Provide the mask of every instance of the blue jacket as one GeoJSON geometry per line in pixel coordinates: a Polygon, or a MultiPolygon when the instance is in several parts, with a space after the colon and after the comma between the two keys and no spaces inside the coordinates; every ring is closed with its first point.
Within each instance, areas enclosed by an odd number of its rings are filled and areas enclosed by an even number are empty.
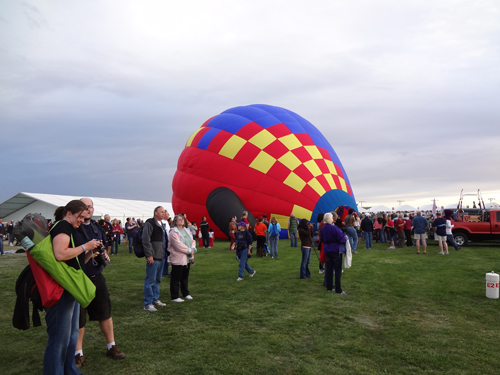
{"type": "Polygon", "coordinates": [[[334,225],[330,224],[325,224],[322,228],[320,237],[321,241],[324,245],[323,249],[325,253],[326,252],[334,252],[338,253],[339,251],[340,244],[345,244],[347,237],[342,231],[341,229],[334,225]]]}

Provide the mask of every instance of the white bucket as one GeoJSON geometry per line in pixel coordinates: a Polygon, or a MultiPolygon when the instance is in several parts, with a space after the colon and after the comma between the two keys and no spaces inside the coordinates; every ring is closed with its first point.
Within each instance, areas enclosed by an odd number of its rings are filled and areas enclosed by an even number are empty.
{"type": "Polygon", "coordinates": [[[500,279],[499,275],[495,273],[493,271],[490,273],[486,273],[486,296],[487,298],[498,299],[499,297],[499,287],[500,279]]]}

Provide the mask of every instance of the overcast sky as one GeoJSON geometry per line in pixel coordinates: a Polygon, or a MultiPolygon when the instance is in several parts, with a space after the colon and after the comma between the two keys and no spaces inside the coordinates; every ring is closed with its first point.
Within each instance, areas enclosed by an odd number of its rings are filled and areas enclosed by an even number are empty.
{"type": "Polygon", "coordinates": [[[43,193],[170,201],[177,160],[189,136],[207,119],[227,109],[247,104],[268,104],[290,109],[313,123],[331,143],[348,175],[357,201],[366,206],[384,204],[393,208],[400,199],[416,207],[438,198],[438,206],[457,202],[461,189],[471,194],[481,189],[484,198],[500,199],[500,2],[493,0],[376,0],[249,0],[148,0],[24,1],[4,0],[0,2],[0,203],[21,191],[43,193]]]}

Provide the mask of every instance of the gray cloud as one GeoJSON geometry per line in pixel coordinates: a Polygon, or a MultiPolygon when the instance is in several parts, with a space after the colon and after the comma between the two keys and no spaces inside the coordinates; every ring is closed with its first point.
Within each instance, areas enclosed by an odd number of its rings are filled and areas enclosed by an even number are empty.
{"type": "Polygon", "coordinates": [[[379,2],[231,1],[172,3],[153,0],[127,4],[114,0],[99,2],[67,2],[63,4],[27,0],[22,3],[1,3],[0,77],[1,169],[10,179],[0,189],[0,202],[20,191],[162,200],[169,200],[177,160],[189,136],[206,120],[230,107],[256,103],[274,104],[292,110],[312,122],[333,145],[347,172],[357,199],[371,204],[395,205],[398,198],[410,203],[438,197],[451,200],[463,188],[474,191],[480,188],[500,201],[498,183],[492,174],[500,157],[498,90],[500,83],[500,23],[496,1],[383,1],[379,2]]]}

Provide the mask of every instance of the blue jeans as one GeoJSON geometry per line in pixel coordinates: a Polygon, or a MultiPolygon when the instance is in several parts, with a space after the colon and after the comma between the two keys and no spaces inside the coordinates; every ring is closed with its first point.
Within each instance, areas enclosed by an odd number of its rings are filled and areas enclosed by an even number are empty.
{"type": "Polygon", "coordinates": [[[272,236],[272,234],[269,238],[270,246],[270,253],[271,257],[279,258],[278,257],[278,243],[279,237],[277,236],[272,236]]]}
{"type": "Polygon", "coordinates": [[[163,270],[164,260],[154,260],[154,263],[152,264],[147,263],[146,270],[146,276],[144,286],[144,304],[145,306],[153,304],[158,301],[160,293],[159,284],[160,284],[163,270]]]}
{"type": "Polygon", "coordinates": [[[327,290],[332,291],[333,289],[333,274],[335,271],[335,293],[342,293],[341,285],[342,265],[342,254],[333,252],[325,252],[325,256],[327,261],[326,266],[325,276],[326,286],[327,290]]]}
{"type": "Polygon", "coordinates": [[[81,372],[76,369],[74,357],[78,337],[79,325],[79,318],[80,306],[69,292],[64,291],[59,301],[51,307],[45,309],[46,313],[45,319],[47,326],[48,340],[44,356],[43,375],[81,375],[81,372]]]}
{"type": "Polygon", "coordinates": [[[118,240],[119,239],[115,238],[112,244],[111,249],[111,254],[116,253],[114,254],[118,254],[118,244],[119,246],[118,240]],[[114,248],[114,253],[113,251],[114,248]]]}
{"type": "Polygon", "coordinates": [[[308,266],[310,262],[311,250],[311,248],[309,248],[301,247],[302,257],[300,269],[300,278],[302,279],[311,277],[311,274],[308,266]]]}
{"type": "Polygon", "coordinates": [[[458,250],[459,246],[456,243],[454,239],[454,238],[453,234],[447,234],[447,240],[454,246],[455,250],[458,250]]]}
{"type": "Polygon", "coordinates": [[[380,234],[380,241],[381,243],[385,243],[387,242],[386,235],[386,231],[385,227],[383,227],[380,234]]]}
{"type": "Polygon", "coordinates": [[[132,253],[133,251],[133,243],[135,236],[127,235],[129,244],[129,253],[132,253]]]}
{"type": "Polygon", "coordinates": [[[349,242],[351,246],[351,250],[354,251],[357,249],[358,239],[357,233],[354,227],[346,227],[346,233],[349,239],[349,242]]]}
{"type": "Polygon", "coordinates": [[[3,256],[4,252],[3,247],[3,243],[4,237],[0,237],[0,254],[2,254],[3,256]]]}
{"type": "Polygon", "coordinates": [[[364,232],[365,238],[366,249],[371,249],[372,245],[372,232],[364,232]]]}
{"type": "Polygon", "coordinates": [[[291,247],[297,247],[297,232],[296,230],[294,231],[289,230],[289,234],[291,242],[291,247]]]}
{"type": "Polygon", "coordinates": [[[247,253],[248,249],[244,249],[246,250],[241,251],[239,265],[238,273],[238,277],[243,278],[244,276],[244,271],[246,270],[249,274],[253,274],[254,270],[249,266],[247,261],[248,259],[248,255],[247,253]]]}

